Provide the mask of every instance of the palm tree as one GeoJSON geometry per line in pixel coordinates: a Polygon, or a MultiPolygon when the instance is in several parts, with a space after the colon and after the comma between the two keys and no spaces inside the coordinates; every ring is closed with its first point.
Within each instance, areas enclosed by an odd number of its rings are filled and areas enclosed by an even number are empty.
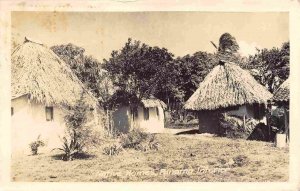
{"type": "Polygon", "coordinates": [[[235,53],[239,50],[239,46],[236,41],[235,36],[234,38],[231,34],[227,33],[223,33],[225,34],[222,34],[219,40],[219,46],[218,51],[221,52],[228,52],[235,53]]]}
{"type": "Polygon", "coordinates": [[[236,39],[232,35],[228,33],[225,33],[221,35],[219,39],[219,46],[218,46],[213,42],[211,40],[212,45],[216,48],[217,52],[217,56],[221,59],[231,60],[232,61],[233,59],[234,61],[237,56],[239,48],[239,46],[237,43],[236,39]]]}

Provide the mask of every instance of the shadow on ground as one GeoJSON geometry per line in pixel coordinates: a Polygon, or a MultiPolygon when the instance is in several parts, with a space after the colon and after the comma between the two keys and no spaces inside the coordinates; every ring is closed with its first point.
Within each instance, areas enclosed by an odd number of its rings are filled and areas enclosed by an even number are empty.
{"type": "Polygon", "coordinates": [[[193,130],[182,131],[175,134],[176,135],[180,135],[193,134],[200,134],[199,130],[197,129],[191,129],[193,130]]]}
{"type": "MultiPolygon", "coordinates": [[[[80,160],[85,160],[92,159],[96,157],[96,155],[87,154],[83,153],[78,153],[80,154],[76,154],[73,158],[73,159],[80,160]]],[[[56,154],[54,155],[53,155],[50,157],[56,160],[63,160],[64,158],[64,154],[56,154]]]]}

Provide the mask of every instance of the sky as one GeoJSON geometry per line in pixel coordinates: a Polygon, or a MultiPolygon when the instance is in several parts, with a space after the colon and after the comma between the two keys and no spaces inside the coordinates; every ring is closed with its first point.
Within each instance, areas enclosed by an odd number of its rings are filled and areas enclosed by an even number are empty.
{"type": "Polygon", "coordinates": [[[206,51],[212,53],[216,51],[210,42],[218,43],[219,38],[223,33],[228,32],[235,37],[240,47],[240,52],[242,55],[255,54],[255,48],[265,48],[280,47],[282,43],[289,40],[289,18],[288,13],[282,12],[258,12],[254,13],[224,12],[12,12],[12,41],[19,43],[23,43],[25,36],[35,41],[40,42],[49,47],[56,45],[71,43],[84,48],[87,55],[90,55],[101,61],[109,58],[112,51],[121,49],[129,37],[134,40],[138,40],[151,46],[165,47],[177,57],[188,54],[192,54],[198,51],[206,51]]]}

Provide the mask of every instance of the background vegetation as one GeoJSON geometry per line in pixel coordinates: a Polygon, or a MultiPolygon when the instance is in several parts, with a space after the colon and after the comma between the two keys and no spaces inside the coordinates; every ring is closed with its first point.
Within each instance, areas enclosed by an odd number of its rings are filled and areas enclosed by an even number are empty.
{"type": "Polygon", "coordinates": [[[211,42],[216,49],[216,53],[209,53],[200,51],[180,57],[175,58],[173,54],[167,49],[163,47],[150,46],[137,40],[129,39],[120,50],[113,50],[110,58],[105,59],[101,62],[90,56],[84,54],[84,49],[72,44],[52,46],[51,48],[54,52],[67,63],[78,77],[94,94],[98,99],[100,104],[105,108],[110,108],[120,103],[129,102],[133,103],[143,98],[147,98],[152,95],[162,100],[167,103],[172,102],[177,102],[184,103],[192,94],[197,88],[199,84],[217,63],[220,59],[232,61],[238,64],[243,68],[249,70],[254,77],[272,93],[289,75],[289,42],[283,43],[281,47],[275,47],[271,49],[257,49],[256,54],[243,57],[239,54],[239,46],[235,38],[228,33],[224,33],[219,40],[218,46],[213,42],[211,42]]]}

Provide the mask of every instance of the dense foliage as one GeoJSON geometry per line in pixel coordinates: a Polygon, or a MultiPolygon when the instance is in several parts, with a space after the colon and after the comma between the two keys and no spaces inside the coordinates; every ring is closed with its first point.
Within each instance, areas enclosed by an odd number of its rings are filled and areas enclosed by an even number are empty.
{"type": "Polygon", "coordinates": [[[110,58],[104,59],[102,64],[93,58],[84,55],[84,49],[71,44],[55,46],[51,48],[55,53],[67,63],[78,77],[94,94],[98,99],[100,104],[105,108],[110,109],[119,104],[131,104],[133,105],[141,99],[148,98],[153,95],[167,103],[174,101],[183,103],[190,97],[213,67],[217,65],[219,60],[227,60],[237,62],[243,69],[248,69],[259,82],[265,86],[272,92],[289,76],[289,42],[284,43],[281,48],[263,49],[257,49],[257,53],[248,57],[241,57],[239,53],[239,46],[235,38],[230,33],[225,33],[220,37],[218,46],[212,42],[216,49],[216,53],[210,53],[199,51],[193,54],[175,58],[173,54],[165,48],[153,47],[139,41],[129,39],[120,50],[113,50],[110,58]]]}
{"type": "Polygon", "coordinates": [[[279,86],[279,85],[289,77],[290,66],[289,62],[290,56],[290,47],[289,42],[284,42],[280,48],[275,47],[271,49],[257,49],[257,53],[254,55],[250,55],[248,59],[248,63],[246,66],[247,69],[251,70],[254,76],[259,82],[267,87],[270,92],[274,92],[279,86]]]}
{"type": "Polygon", "coordinates": [[[183,57],[179,57],[173,61],[173,67],[176,69],[172,72],[174,77],[172,81],[174,83],[181,95],[176,95],[176,97],[181,98],[181,101],[186,101],[194,92],[198,87],[200,82],[202,82],[205,77],[216,64],[218,63],[215,55],[213,54],[208,53],[204,52],[197,52],[192,55],[187,55],[183,57]]]}
{"type": "Polygon", "coordinates": [[[168,63],[173,60],[173,55],[167,49],[163,48],[156,47],[152,47],[138,41],[133,41],[129,38],[122,49],[118,51],[113,51],[110,58],[108,60],[104,60],[103,67],[110,75],[114,85],[118,88],[117,94],[122,96],[126,96],[126,100],[127,100],[133,104],[138,100],[145,98],[149,98],[152,94],[161,97],[165,94],[170,94],[173,90],[171,82],[171,76],[172,72],[168,69],[171,69],[168,63]]]}
{"type": "Polygon", "coordinates": [[[61,59],[67,63],[75,74],[94,95],[98,99],[101,106],[107,109],[108,102],[110,98],[114,91],[111,81],[109,77],[103,69],[101,69],[101,63],[97,60],[91,56],[84,55],[85,49],[84,49],[70,43],[66,45],[59,45],[51,47],[55,54],[57,54],[61,59]]]}

